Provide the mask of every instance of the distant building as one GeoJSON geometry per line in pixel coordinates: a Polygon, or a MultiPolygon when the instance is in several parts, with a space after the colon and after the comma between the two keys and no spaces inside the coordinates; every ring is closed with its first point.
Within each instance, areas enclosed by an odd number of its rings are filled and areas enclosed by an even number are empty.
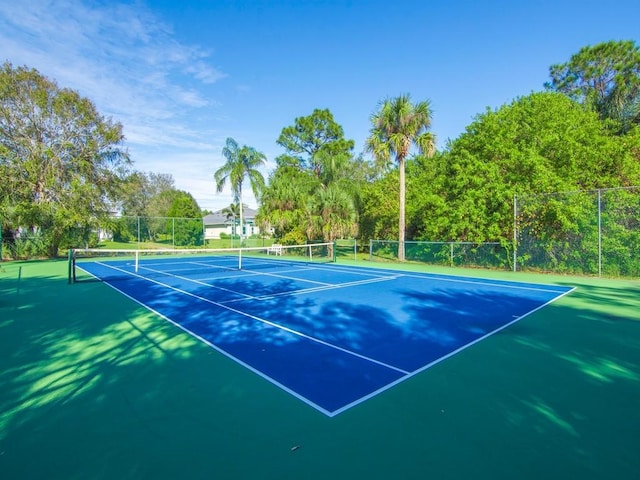
{"type": "Polygon", "coordinates": [[[222,213],[222,210],[211,213],[203,218],[204,229],[205,235],[205,239],[215,239],[220,238],[220,234],[249,236],[260,234],[260,229],[255,223],[255,218],[257,211],[245,206],[243,213],[244,219],[244,232],[240,233],[240,218],[228,217],[226,213],[222,213]]]}

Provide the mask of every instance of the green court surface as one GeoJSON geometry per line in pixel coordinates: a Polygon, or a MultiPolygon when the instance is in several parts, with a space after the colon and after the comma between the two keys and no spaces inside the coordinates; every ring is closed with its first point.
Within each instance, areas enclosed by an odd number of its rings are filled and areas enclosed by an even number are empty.
{"type": "Polygon", "coordinates": [[[578,289],[526,318],[402,383],[331,419],[98,281],[67,285],[67,265],[65,261],[0,263],[0,478],[5,479],[404,479],[637,479],[640,471],[640,281],[616,280],[422,267],[424,271],[573,286],[578,289]]]}

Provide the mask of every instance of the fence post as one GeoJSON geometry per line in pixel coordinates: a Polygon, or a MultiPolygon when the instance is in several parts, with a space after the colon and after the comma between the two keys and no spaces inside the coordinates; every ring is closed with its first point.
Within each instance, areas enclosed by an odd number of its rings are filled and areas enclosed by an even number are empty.
{"type": "Polygon", "coordinates": [[[516,272],[517,270],[517,196],[518,195],[514,194],[514,217],[513,250],[513,271],[516,272]]]}
{"type": "Polygon", "coordinates": [[[602,243],[601,208],[601,189],[597,189],[598,211],[598,276],[601,277],[602,275],[602,243]]]}
{"type": "Polygon", "coordinates": [[[454,242],[451,242],[450,245],[450,266],[453,267],[454,267],[454,242]]]}

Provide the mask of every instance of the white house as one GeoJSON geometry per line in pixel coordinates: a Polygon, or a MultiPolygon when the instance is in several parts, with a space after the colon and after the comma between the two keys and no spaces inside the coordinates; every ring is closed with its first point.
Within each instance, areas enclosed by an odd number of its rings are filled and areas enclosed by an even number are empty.
{"type": "MultiPolygon", "coordinates": [[[[203,217],[204,230],[205,234],[205,239],[213,239],[220,238],[221,233],[229,235],[235,234],[240,236],[240,218],[227,217],[227,215],[220,210],[203,217]]],[[[243,213],[244,219],[244,229],[243,236],[260,235],[260,229],[255,223],[255,216],[258,211],[245,207],[243,213]]]]}

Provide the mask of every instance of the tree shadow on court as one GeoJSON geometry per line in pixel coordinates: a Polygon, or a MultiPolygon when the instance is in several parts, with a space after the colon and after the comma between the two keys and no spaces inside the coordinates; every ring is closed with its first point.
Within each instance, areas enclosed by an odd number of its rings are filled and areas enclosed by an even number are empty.
{"type": "MultiPolygon", "coordinates": [[[[46,266],[24,263],[19,288],[16,277],[0,279],[0,443],[0,478],[208,478],[217,475],[232,478],[247,467],[239,459],[245,455],[245,446],[272,456],[274,448],[251,435],[264,433],[264,428],[253,415],[275,414],[291,407],[281,400],[288,395],[272,387],[250,372],[101,283],[66,285],[64,263],[46,266]]],[[[283,436],[291,427],[282,424],[283,436]]],[[[291,440],[278,447],[283,451],[291,440]]]]}
{"type": "MultiPolygon", "coordinates": [[[[636,408],[640,400],[640,300],[637,283],[575,281],[579,289],[466,350],[337,417],[328,418],[101,283],[66,285],[63,265],[25,265],[18,290],[16,271],[0,280],[0,477],[65,479],[156,478],[293,478],[324,479],[450,478],[533,479],[545,478],[634,479],[640,467],[640,417],[636,408]]],[[[368,317],[377,325],[394,324],[388,313],[365,302],[325,302],[288,296],[279,303],[266,299],[265,311],[295,316],[302,304],[305,314],[294,318],[325,329],[326,335],[348,335],[352,318],[357,320],[353,342],[357,342],[368,317]]],[[[409,289],[403,308],[428,318],[427,299],[409,289]]],[[[382,326],[376,334],[382,341],[394,328],[382,326]]],[[[456,296],[442,300],[456,306],[456,296]]],[[[491,302],[483,298],[482,305],[489,310],[491,302]]]]}

